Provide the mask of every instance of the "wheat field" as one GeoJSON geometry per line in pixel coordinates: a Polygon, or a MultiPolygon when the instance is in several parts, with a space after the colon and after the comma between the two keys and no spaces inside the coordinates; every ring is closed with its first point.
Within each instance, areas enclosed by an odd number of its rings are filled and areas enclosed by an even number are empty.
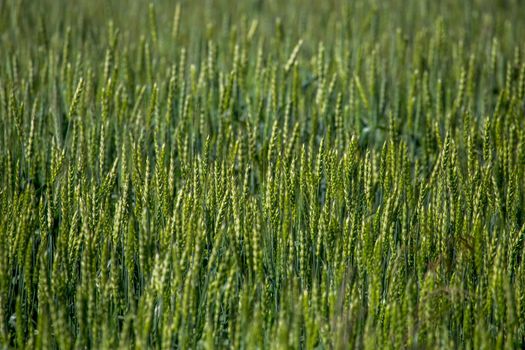
{"type": "Polygon", "coordinates": [[[226,0],[136,1],[114,0],[0,0],[0,349],[517,349],[525,347],[525,14],[525,2],[516,0],[325,0],[226,0]]]}

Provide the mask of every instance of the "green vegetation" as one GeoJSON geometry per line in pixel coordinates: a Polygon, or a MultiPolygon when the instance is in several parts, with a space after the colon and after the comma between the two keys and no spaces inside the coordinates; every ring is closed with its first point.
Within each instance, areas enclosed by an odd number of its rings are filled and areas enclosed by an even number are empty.
{"type": "Polygon", "coordinates": [[[429,348],[510,349],[525,347],[525,3],[517,0],[393,0],[389,1],[297,0],[201,0],[148,2],[116,0],[0,0],[0,348],[44,349],[185,348],[269,348],[344,349],[429,348]]]}

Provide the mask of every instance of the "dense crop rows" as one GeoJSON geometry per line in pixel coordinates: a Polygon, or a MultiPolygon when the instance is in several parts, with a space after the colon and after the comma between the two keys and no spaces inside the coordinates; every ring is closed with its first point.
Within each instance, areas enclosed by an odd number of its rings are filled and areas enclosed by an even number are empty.
{"type": "Polygon", "coordinates": [[[515,348],[525,346],[525,3],[515,0],[269,1],[157,1],[151,4],[139,1],[0,0],[0,347],[57,348],[354,348],[515,348]]]}

